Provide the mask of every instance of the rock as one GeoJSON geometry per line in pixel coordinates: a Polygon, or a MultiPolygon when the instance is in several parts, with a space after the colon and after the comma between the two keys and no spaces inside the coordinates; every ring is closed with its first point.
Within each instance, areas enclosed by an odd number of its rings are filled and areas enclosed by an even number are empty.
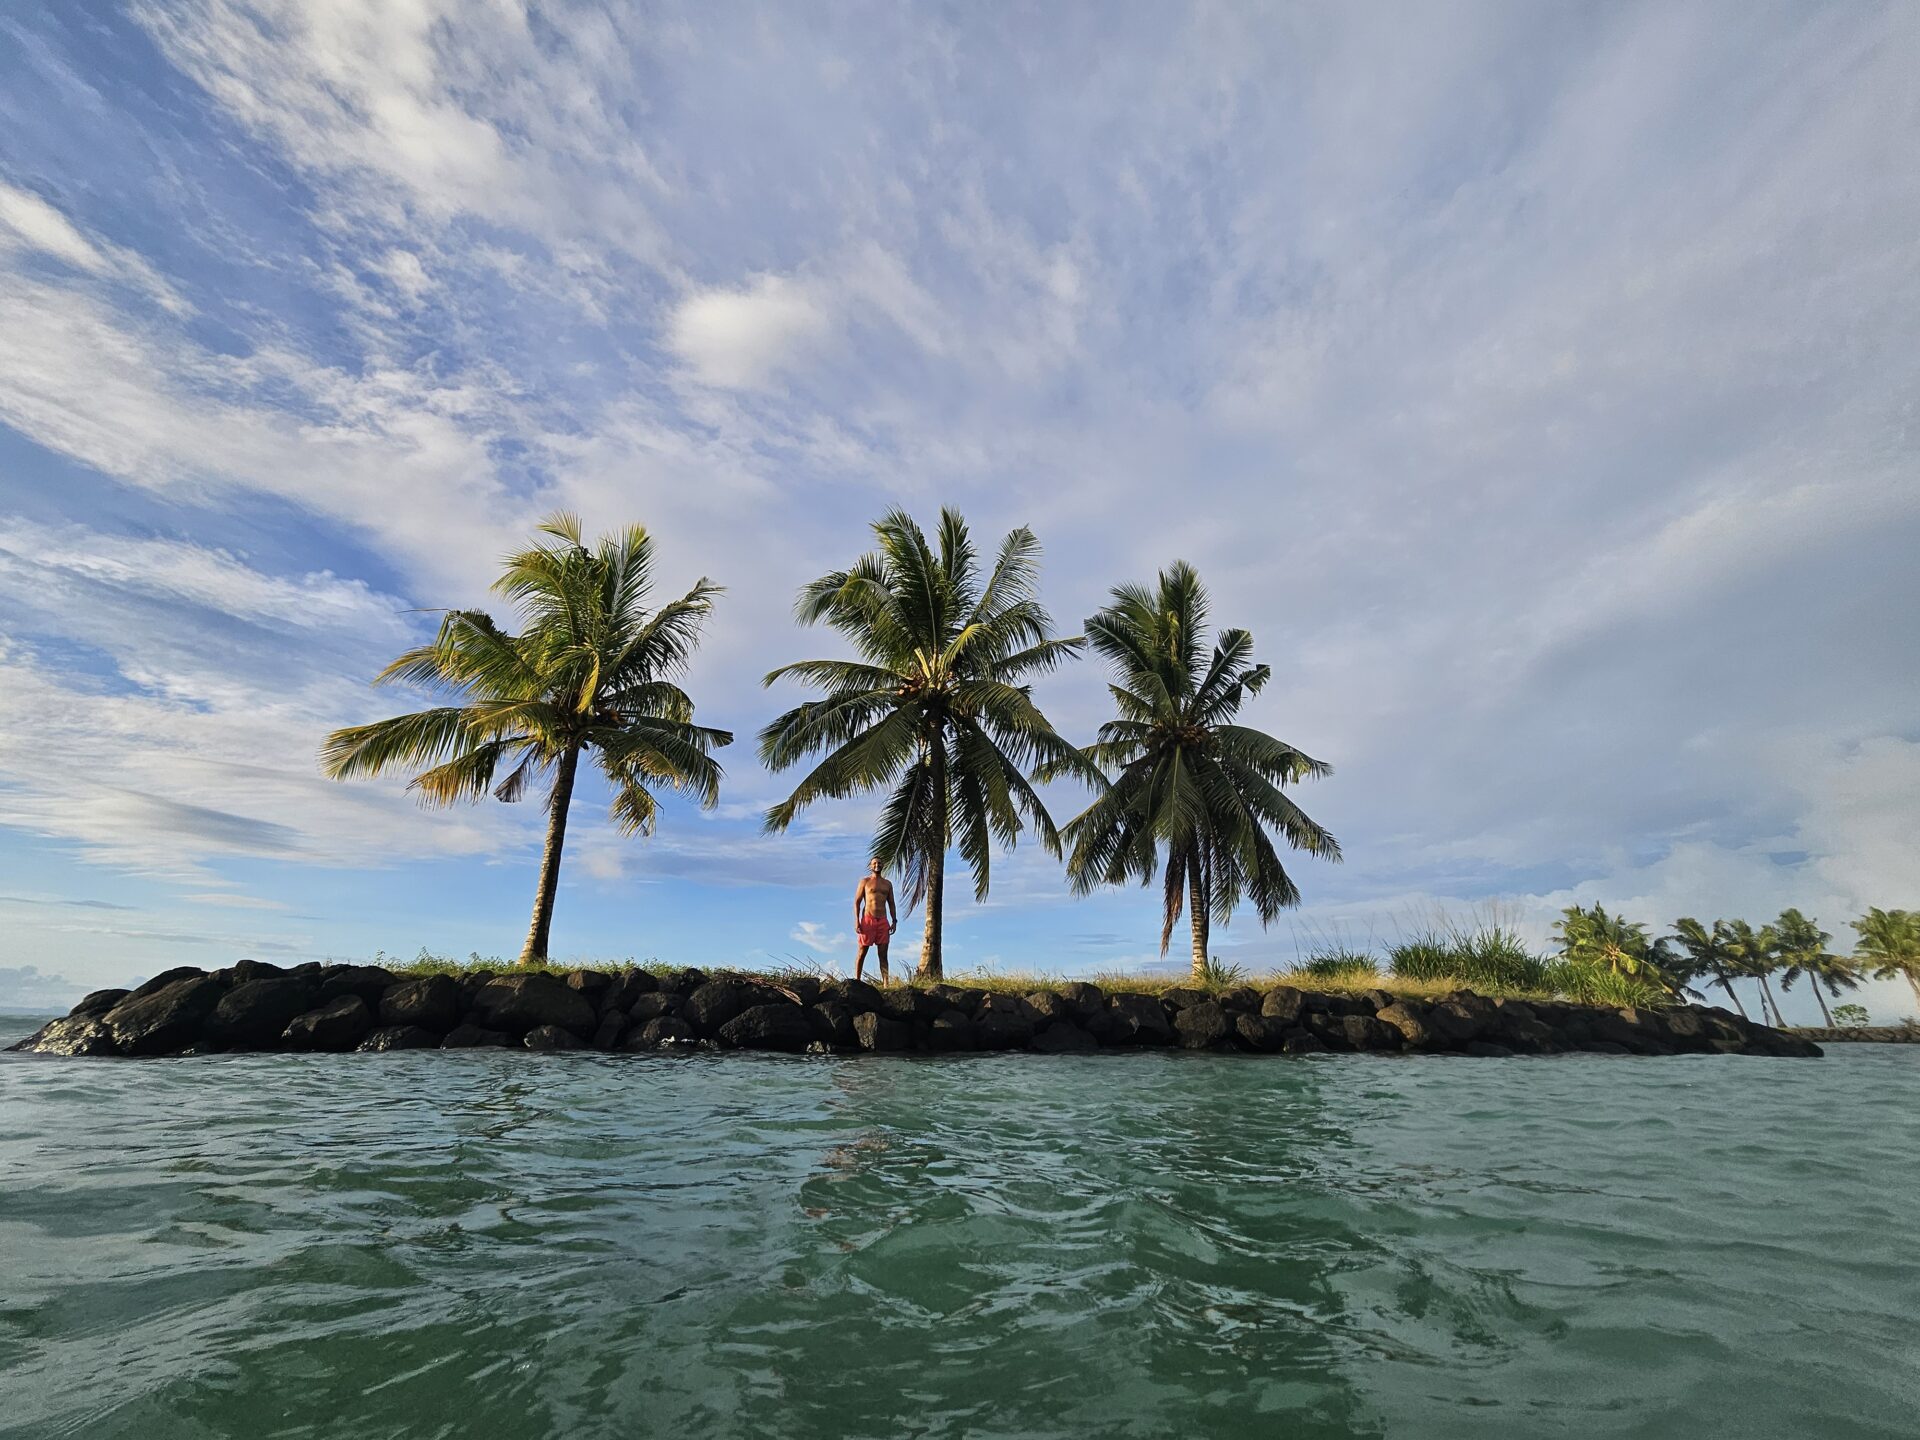
{"type": "Polygon", "coordinates": [[[367,1036],[356,1048],[359,1052],[372,1053],[415,1049],[438,1048],[442,1042],[437,1032],[418,1025],[400,1025],[377,1029],[367,1036]]]}
{"type": "Polygon", "coordinates": [[[314,985],[307,977],[284,977],[243,980],[221,995],[207,1023],[206,1034],[232,1046],[265,1046],[276,1042],[293,1019],[315,1007],[320,998],[314,985]]]}
{"type": "Polygon", "coordinates": [[[1212,997],[1205,991],[1192,987],[1174,986],[1161,993],[1160,998],[1164,1006],[1176,1011],[1184,1010],[1191,1007],[1210,1002],[1212,997]]]}
{"type": "Polygon", "coordinates": [[[1677,1007],[1666,1014],[1668,1032],[1680,1049],[1702,1050],[1707,1048],[1706,1028],[1701,1016],[1691,1007],[1677,1007]]]}
{"type": "Polygon", "coordinates": [[[325,1052],[343,1052],[353,1049],[373,1027],[373,1017],[365,1001],[357,994],[347,993],[297,1017],[288,1024],[282,1038],[288,1049],[325,1052]]]}
{"type": "Polygon", "coordinates": [[[706,981],[690,994],[681,1012],[682,1018],[704,1035],[713,1037],[729,1021],[751,1007],[770,1003],[772,995],[768,988],[752,983],[728,979],[706,981]]]}
{"type": "Polygon", "coordinates": [[[703,970],[689,967],[672,973],[660,982],[662,988],[685,997],[689,996],[710,978],[703,970]]]}
{"type": "Polygon", "coordinates": [[[906,1024],[889,1016],[875,1012],[866,1012],[855,1016],[853,1022],[857,1043],[865,1050],[877,1052],[891,1052],[904,1051],[910,1047],[912,1038],[911,1030],[906,1024]]]}
{"type": "Polygon", "coordinates": [[[1346,1051],[1351,1049],[1345,1028],[1346,1015],[1309,1010],[1302,1015],[1302,1025],[1322,1043],[1325,1048],[1334,1051],[1346,1051]]]}
{"type": "Polygon", "coordinates": [[[1304,1007],[1305,997],[1302,991],[1292,986],[1280,985],[1266,992],[1259,1009],[1261,1016],[1275,1021],[1288,1028],[1297,1026],[1304,1007]]]}
{"type": "Polygon", "coordinates": [[[1169,1045],[1175,1042],[1175,1032],[1160,1001],[1150,996],[1122,991],[1109,998],[1109,1012],[1123,1022],[1117,1043],[1141,1045],[1169,1045]]]}
{"type": "Polygon", "coordinates": [[[1131,1020],[1125,1013],[1106,1008],[1084,1017],[1083,1027],[1102,1047],[1114,1047],[1133,1044],[1134,1027],[1131,1020]]]}
{"type": "Polygon", "coordinates": [[[1242,1046],[1250,1050],[1262,1053],[1274,1053],[1281,1049],[1288,1027],[1278,1020],[1254,1013],[1241,1013],[1233,1016],[1236,1033],[1242,1046]]]}
{"type": "Polygon", "coordinates": [[[1281,1047],[1282,1053],[1295,1055],[1302,1054],[1323,1053],[1327,1048],[1317,1036],[1303,1028],[1296,1027],[1288,1031],[1284,1036],[1281,1047]]]}
{"type": "Polygon", "coordinates": [[[998,1009],[984,1008],[972,1023],[972,1032],[975,1048],[986,1051],[1003,1051],[1027,1048],[1035,1033],[1033,1024],[1021,1015],[1005,1008],[998,1009]]]}
{"type": "Polygon", "coordinates": [[[583,996],[597,1011],[600,999],[615,983],[615,977],[607,972],[582,969],[573,969],[562,977],[562,983],[583,996]]]}
{"type": "Polygon", "coordinates": [[[633,1003],[629,1011],[629,1019],[637,1025],[661,1016],[678,1014],[685,1002],[682,997],[665,991],[656,991],[640,995],[633,1003]]]}
{"type": "Polygon", "coordinates": [[[118,1052],[130,1055],[152,1055],[178,1051],[199,1037],[225,990],[223,982],[197,971],[157,989],[142,993],[142,986],[100,1017],[111,1033],[118,1052]]]}
{"type": "Polygon", "coordinates": [[[628,1027],[628,1018],[616,1009],[609,1009],[603,1014],[591,1040],[592,1048],[602,1051],[616,1050],[628,1027]]]}
{"type": "Polygon", "coordinates": [[[74,1057],[109,1056],[119,1053],[113,1031],[98,1015],[74,1014],[51,1022],[29,1037],[6,1048],[15,1051],[74,1057]]]}
{"type": "Polygon", "coordinates": [[[397,982],[398,978],[382,966],[329,965],[322,968],[318,976],[319,1001],[324,1002],[346,995],[355,995],[365,1001],[370,1010],[377,1005],[384,991],[397,982]]]}
{"type": "Polygon", "coordinates": [[[1508,1046],[1495,1042],[1483,1040],[1475,1040],[1467,1043],[1463,1048],[1465,1055],[1486,1058],[1503,1058],[1513,1056],[1516,1052],[1508,1046]]]}
{"type": "Polygon", "coordinates": [[[1230,1048],[1237,1035],[1234,1023],[1219,1004],[1209,1000],[1182,1007],[1173,1020],[1179,1043],[1183,1048],[1213,1050],[1230,1048]]]}
{"type": "Polygon", "coordinates": [[[875,987],[863,981],[847,979],[830,981],[822,987],[819,997],[819,1003],[840,1003],[855,1015],[870,1011],[880,1011],[884,1008],[882,993],[875,987]]]}
{"type": "MultiPolygon", "coordinates": [[[[996,1032],[1011,1035],[1017,1044],[1023,1044],[1030,1038],[1043,1018],[1024,997],[1012,994],[987,994],[973,1012],[977,1027],[990,1020],[996,1032]]],[[[1007,1048],[1003,1044],[991,1048],[1007,1048]]]]}
{"type": "Polygon", "coordinates": [[[1262,1004],[1262,997],[1258,991],[1249,986],[1242,985],[1228,988],[1215,997],[1217,1003],[1225,1010],[1232,1013],[1247,1012],[1257,1012],[1262,1004]]]}
{"type": "Polygon", "coordinates": [[[1361,998],[1376,1014],[1397,1004],[1397,998],[1383,989],[1376,988],[1368,990],[1361,998]]]}
{"type": "Polygon", "coordinates": [[[1379,1010],[1376,1018],[1382,1023],[1390,1026],[1399,1032],[1405,1048],[1414,1049],[1425,1048],[1433,1043],[1433,1037],[1427,1026],[1422,1008],[1410,1002],[1397,1002],[1379,1010]]]}
{"type": "Polygon", "coordinates": [[[699,1038],[693,1027],[678,1015],[664,1015],[649,1020],[628,1034],[623,1047],[629,1051],[641,1050],[686,1049],[696,1046],[699,1038]]]}
{"type": "Polygon", "coordinates": [[[514,1044],[513,1037],[505,1032],[493,1030],[470,1024],[462,1024],[450,1031],[441,1043],[443,1049],[508,1047],[514,1044]]]}
{"type": "Polygon", "coordinates": [[[525,1048],[536,1051],[568,1051],[585,1049],[585,1042],[569,1030],[557,1024],[542,1024],[534,1027],[528,1031],[522,1042],[525,1048]]]}
{"type": "Polygon", "coordinates": [[[943,982],[926,987],[926,993],[940,999],[946,1008],[957,1009],[970,1016],[975,1012],[988,993],[977,988],[952,986],[943,982]]]}
{"type": "Polygon", "coordinates": [[[133,988],[126,999],[142,999],[182,980],[204,977],[208,973],[201,967],[186,966],[172,968],[152,977],[133,988]]]}
{"type": "Polygon", "coordinates": [[[89,993],[70,1012],[71,1017],[102,1015],[132,994],[128,989],[105,989],[89,993]]]}
{"type": "Polygon", "coordinates": [[[648,972],[634,967],[623,971],[602,996],[599,1003],[600,1013],[604,1014],[609,1007],[631,1015],[634,1004],[644,995],[657,992],[659,987],[656,978],[648,972]]]}
{"type": "Polygon", "coordinates": [[[838,1000],[826,999],[811,1006],[808,1012],[816,1039],[825,1041],[832,1047],[847,1049],[857,1048],[860,1043],[854,1024],[854,1012],[838,1000]]]}
{"type": "Polygon", "coordinates": [[[941,1011],[926,1027],[923,1039],[924,1048],[938,1052],[950,1052],[974,1049],[973,1023],[966,1013],[954,1007],[941,1011]]]}
{"type": "Polygon", "coordinates": [[[1306,1012],[1343,1017],[1349,1015],[1371,1015],[1375,1013],[1373,1006],[1361,996],[1330,992],[1306,991],[1303,995],[1306,1012]]]}
{"type": "Polygon", "coordinates": [[[1059,996],[1076,1010],[1081,1019],[1107,1011],[1107,998],[1100,987],[1088,982],[1067,982],[1058,987],[1059,996]]]}
{"type": "Polygon", "coordinates": [[[1085,1053],[1099,1050],[1098,1043],[1091,1034],[1069,1020],[1054,1020],[1034,1034],[1029,1046],[1033,1051],[1046,1054],[1085,1053]]]}
{"type": "Polygon", "coordinates": [[[1341,1028],[1348,1045],[1354,1050],[1364,1052],[1397,1051],[1402,1048],[1403,1034],[1398,1028],[1376,1016],[1349,1015],[1340,1018],[1341,1028]]]}
{"type": "MultiPolygon", "coordinates": [[[[254,980],[280,977],[290,973],[280,966],[269,962],[263,962],[251,959],[240,959],[231,968],[231,978],[235,984],[254,980]]],[[[313,973],[317,973],[317,964],[313,973]]]]}
{"type": "Polygon", "coordinates": [[[899,985],[881,990],[878,1011],[904,1023],[924,1022],[928,1024],[948,1007],[939,997],[910,985],[899,985]]]}
{"type": "Polygon", "coordinates": [[[780,987],[792,995],[797,1003],[803,1006],[810,1006],[824,1000],[828,982],[820,976],[805,974],[790,974],[782,977],[780,987]]]}
{"type": "Polygon", "coordinates": [[[1063,996],[1050,991],[1033,991],[1025,997],[1036,1016],[1036,1023],[1050,1023],[1058,1021],[1074,1021],[1078,1014],[1078,1008],[1063,996]]]}
{"type": "Polygon", "coordinates": [[[541,1026],[556,1026],[580,1037],[593,1034],[597,1024],[595,1012],[583,995],[550,974],[531,972],[498,977],[484,984],[473,997],[470,1020],[485,1027],[522,1035],[541,1026]]]}
{"type": "Polygon", "coordinates": [[[789,1002],[752,1005],[720,1026],[717,1038],[728,1048],[770,1050],[800,1053],[816,1038],[807,1009],[789,1002]]]}
{"type": "Polygon", "coordinates": [[[386,1027],[420,1027],[444,1034],[458,1024],[460,1008],[460,987],[446,975],[434,975],[419,979],[403,981],[382,992],[378,1004],[378,1013],[381,1024],[386,1027]]]}
{"type": "Polygon", "coordinates": [[[1589,1040],[1579,1044],[1576,1048],[1584,1053],[1627,1055],[1632,1053],[1627,1046],[1613,1041],[1603,1040],[1589,1040]]]}
{"type": "Polygon", "coordinates": [[[1426,1017],[1427,1028],[1440,1044],[1456,1048],[1479,1038],[1486,1023],[1467,1007],[1449,999],[1429,1008],[1426,1017]]]}

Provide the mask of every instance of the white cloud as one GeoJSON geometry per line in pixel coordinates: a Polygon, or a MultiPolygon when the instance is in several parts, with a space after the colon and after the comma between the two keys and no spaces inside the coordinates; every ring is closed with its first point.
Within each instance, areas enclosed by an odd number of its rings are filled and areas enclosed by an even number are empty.
{"type": "Polygon", "coordinates": [[[680,302],[670,318],[666,342],[702,383],[732,389],[753,389],[764,385],[778,373],[797,363],[830,329],[830,315],[799,281],[773,275],[760,275],[739,289],[718,288],[696,292],[680,302]]]}
{"type": "Polygon", "coordinates": [[[87,237],[74,223],[41,196],[0,181],[0,257],[23,250],[35,251],[97,278],[119,280],[141,290],[175,315],[188,314],[191,308],[169,283],[144,259],[130,250],[87,237]]]}
{"type": "Polygon", "coordinates": [[[799,943],[818,953],[825,954],[839,953],[849,947],[849,935],[843,931],[827,934],[823,926],[813,921],[799,921],[789,935],[790,939],[799,943]]]}

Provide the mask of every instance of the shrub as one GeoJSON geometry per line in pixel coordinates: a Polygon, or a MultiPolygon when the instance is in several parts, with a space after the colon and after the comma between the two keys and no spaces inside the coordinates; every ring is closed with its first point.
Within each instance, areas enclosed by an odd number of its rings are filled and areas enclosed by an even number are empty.
{"type": "Polygon", "coordinates": [[[1193,978],[1202,988],[1213,990],[1227,989],[1246,983],[1248,973],[1243,966],[1221,961],[1218,956],[1209,956],[1203,970],[1193,978]]]}
{"type": "Polygon", "coordinates": [[[1380,972],[1376,957],[1367,952],[1341,948],[1329,948],[1310,953],[1300,967],[1301,973],[1317,979],[1358,979],[1378,976],[1380,972]]]}
{"type": "Polygon", "coordinates": [[[1466,927],[1449,927],[1446,931],[1428,930],[1394,946],[1388,951],[1393,974],[1404,978],[1427,981],[1456,980],[1463,985],[1485,991],[1542,991],[1550,988],[1549,964],[1531,952],[1515,928],[1496,923],[1466,927]]]}
{"type": "Polygon", "coordinates": [[[1856,1003],[1836,1004],[1831,1011],[1836,1025],[1843,1028],[1863,1028],[1868,1025],[1870,1017],[1866,1007],[1856,1003]]]}
{"type": "Polygon", "coordinates": [[[1562,960],[1546,966],[1549,987],[1577,1003],[1618,1007],[1657,1008],[1673,1004],[1673,996],[1655,980],[1578,962],[1562,960]]]}

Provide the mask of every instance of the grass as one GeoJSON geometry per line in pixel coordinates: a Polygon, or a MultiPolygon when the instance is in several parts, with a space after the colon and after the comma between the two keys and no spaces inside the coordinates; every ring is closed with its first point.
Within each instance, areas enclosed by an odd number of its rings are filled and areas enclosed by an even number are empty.
{"type": "MultiPolygon", "coordinates": [[[[1204,981],[1184,972],[1134,973],[1110,971],[1072,977],[1036,971],[951,972],[945,983],[988,992],[1025,995],[1037,990],[1054,991],[1082,979],[1108,990],[1159,995],[1176,988],[1194,988],[1216,993],[1246,984],[1262,990],[1281,984],[1329,993],[1356,994],[1378,988],[1404,998],[1432,1001],[1460,988],[1472,988],[1486,995],[1541,1000],[1555,998],[1551,988],[1483,987],[1452,975],[1421,976],[1383,975],[1375,957],[1355,950],[1311,956],[1300,968],[1255,973],[1216,961],[1204,981]]],[[[372,961],[407,979],[439,974],[460,976],[481,968],[505,972],[535,971],[559,975],[579,969],[614,974],[637,968],[662,977],[688,967],[652,959],[552,961],[521,968],[509,959],[472,954],[464,960],[423,950],[411,961],[378,952],[372,961]]],[[[847,971],[795,957],[787,964],[763,967],[700,966],[709,973],[750,975],[778,981],[802,974],[845,977],[847,971]]],[[[918,983],[904,966],[905,983],[918,983]]],[[[867,978],[877,981],[877,972],[870,967],[867,978]]]]}

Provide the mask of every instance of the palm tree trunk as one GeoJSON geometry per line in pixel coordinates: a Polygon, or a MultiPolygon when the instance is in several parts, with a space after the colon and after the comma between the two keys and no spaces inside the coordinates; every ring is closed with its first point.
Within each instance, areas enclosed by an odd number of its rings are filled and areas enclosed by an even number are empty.
{"type": "MultiPolygon", "coordinates": [[[[1771,1007],[1774,1025],[1784,1028],[1784,1021],[1780,1013],[1778,1005],[1772,993],[1765,973],[1759,973],[1757,977],[1766,1005],[1771,1007]]],[[[1763,1005],[1763,1020],[1766,1007],[1763,1005]]]]}
{"type": "Polygon", "coordinates": [[[544,960],[548,954],[550,930],[564,843],[568,809],[577,771],[579,749],[577,745],[568,748],[562,756],[549,805],[549,815],[538,888],[530,928],[519,962],[524,965],[544,960]]]}
{"type": "Polygon", "coordinates": [[[1728,996],[1733,1002],[1742,1019],[1749,1018],[1743,1004],[1732,986],[1729,979],[1721,979],[1719,983],[1728,996]]]}
{"type": "Polygon", "coordinates": [[[1200,859],[1196,856],[1189,860],[1188,877],[1188,903],[1192,942],[1192,974],[1196,981],[1204,980],[1208,972],[1209,964],[1210,916],[1209,898],[1205,893],[1200,859]]]}
{"type": "Polygon", "coordinates": [[[927,872],[923,942],[918,974],[921,979],[934,982],[943,980],[942,940],[943,920],[944,864],[947,840],[947,792],[944,742],[938,737],[928,750],[935,810],[934,833],[930,838],[930,852],[926,858],[927,872]]]}
{"type": "Polygon", "coordinates": [[[1812,989],[1827,1027],[1832,1028],[1834,1023],[1833,1018],[1825,998],[1821,991],[1821,984],[1819,976],[1814,976],[1811,981],[1812,989]]]}

